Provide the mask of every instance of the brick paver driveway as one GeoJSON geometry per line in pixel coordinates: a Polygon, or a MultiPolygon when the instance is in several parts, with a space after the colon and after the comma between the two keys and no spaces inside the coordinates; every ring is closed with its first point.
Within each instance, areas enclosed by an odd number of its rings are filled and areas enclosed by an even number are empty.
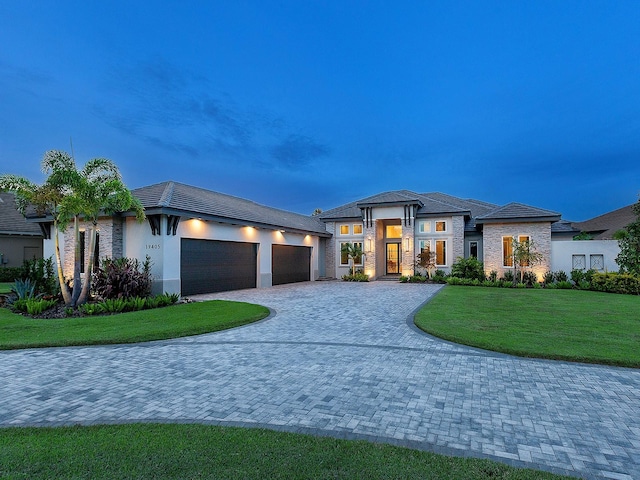
{"type": "Polygon", "coordinates": [[[406,319],[439,287],[378,282],[359,284],[336,282],[316,282],[218,294],[209,296],[260,303],[271,307],[276,315],[260,323],[233,330],[195,337],[135,345],[44,349],[0,352],[0,425],[103,423],[127,421],[177,421],[264,426],[279,429],[383,441],[444,453],[489,457],[517,465],[568,473],[587,478],[640,479],[640,370],[524,359],[467,348],[434,339],[414,329],[406,319]]]}

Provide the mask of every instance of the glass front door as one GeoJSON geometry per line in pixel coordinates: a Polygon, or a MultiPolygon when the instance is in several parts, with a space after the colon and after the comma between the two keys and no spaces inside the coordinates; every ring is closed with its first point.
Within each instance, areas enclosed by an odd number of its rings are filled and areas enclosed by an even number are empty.
{"type": "Polygon", "coordinates": [[[386,274],[400,274],[400,243],[387,243],[386,248],[386,274]]]}

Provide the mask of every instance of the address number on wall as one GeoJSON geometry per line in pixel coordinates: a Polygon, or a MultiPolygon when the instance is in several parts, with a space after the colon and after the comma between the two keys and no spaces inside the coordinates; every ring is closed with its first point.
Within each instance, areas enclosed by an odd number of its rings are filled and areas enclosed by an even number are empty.
{"type": "Polygon", "coordinates": [[[149,250],[156,250],[161,248],[160,244],[146,244],[146,249],[149,250]]]}

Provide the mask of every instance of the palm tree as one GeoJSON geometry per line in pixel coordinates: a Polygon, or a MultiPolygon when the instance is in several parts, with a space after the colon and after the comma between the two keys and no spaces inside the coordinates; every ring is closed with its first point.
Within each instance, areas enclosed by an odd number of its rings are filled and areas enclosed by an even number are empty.
{"type": "Polygon", "coordinates": [[[351,242],[347,242],[341,246],[341,253],[347,255],[347,257],[351,263],[351,274],[354,275],[355,273],[355,264],[362,258],[363,252],[360,244],[352,244],[351,242]]]}
{"type": "Polygon", "coordinates": [[[86,302],[88,298],[92,268],[95,259],[94,255],[98,218],[100,214],[110,215],[116,212],[133,209],[139,222],[145,218],[143,208],[140,203],[125,186],[116,165],[109,160],[101,158],[90,160],[81,171],[77,170],[75,162],[71,156],[63,151],[52,150],[45,153],[42,162],[42,171],[49,176],[44,184],[39,186],[21,177],[13,175],[0,175],[0,190],[12,191],[17,194],[18,206],[23,215],[28,205],[33,205],[39,214],[52,215],[55,235],[55,250],[59,282],[64,302],[68,306],[74,306],[86,302]],[[69,291],[64,277],[61,260],[58,232],[64,232],[72,220],[74,225],[74,248],[75,252],[73,282],[73,291],[69,291]],[[81,217],[91,223],[89,251],[90,256],[84,282],[81,281],[80,266],[80,243],[79,224],[81,217]]]}
{"type": "Polygon", "coordinates": [[[58,278],[63,299],[66,305],[71,305],[71,294],[65,282],[61,261],[58,231],[64,231],[69,220],[64,205],[65,198],[71,191],[71,186],[75,178],[75,165],[69,155],[59,155],[60,152],[50,151],[44,155],[41,165],[43,173],[49,174],[48,178],[42,185],[38,185],[23,177],[9,174],[0,175],[0,191],[10,191],[15,193],[18,209],[23,215],[31,204],[39,215],[51,215],[53,222],[53,230],[55,234],[55,250],[58,278]]]}

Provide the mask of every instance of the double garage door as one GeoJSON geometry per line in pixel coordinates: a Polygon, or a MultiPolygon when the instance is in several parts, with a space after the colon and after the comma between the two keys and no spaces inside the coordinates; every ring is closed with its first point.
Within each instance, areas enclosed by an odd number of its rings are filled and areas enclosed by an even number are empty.
{"type": "MultiPolygon", "coordinates": [[[[257,284],[257,260],[258,244],[243,242],[191,239],[182,238],[181,243],[181,295],[190,295],[251,288],[255,288],[257,284]]],[[[272,245],[272,285],[310,280],[310,269],[311,249],[308,247],[272,245]]]]}

